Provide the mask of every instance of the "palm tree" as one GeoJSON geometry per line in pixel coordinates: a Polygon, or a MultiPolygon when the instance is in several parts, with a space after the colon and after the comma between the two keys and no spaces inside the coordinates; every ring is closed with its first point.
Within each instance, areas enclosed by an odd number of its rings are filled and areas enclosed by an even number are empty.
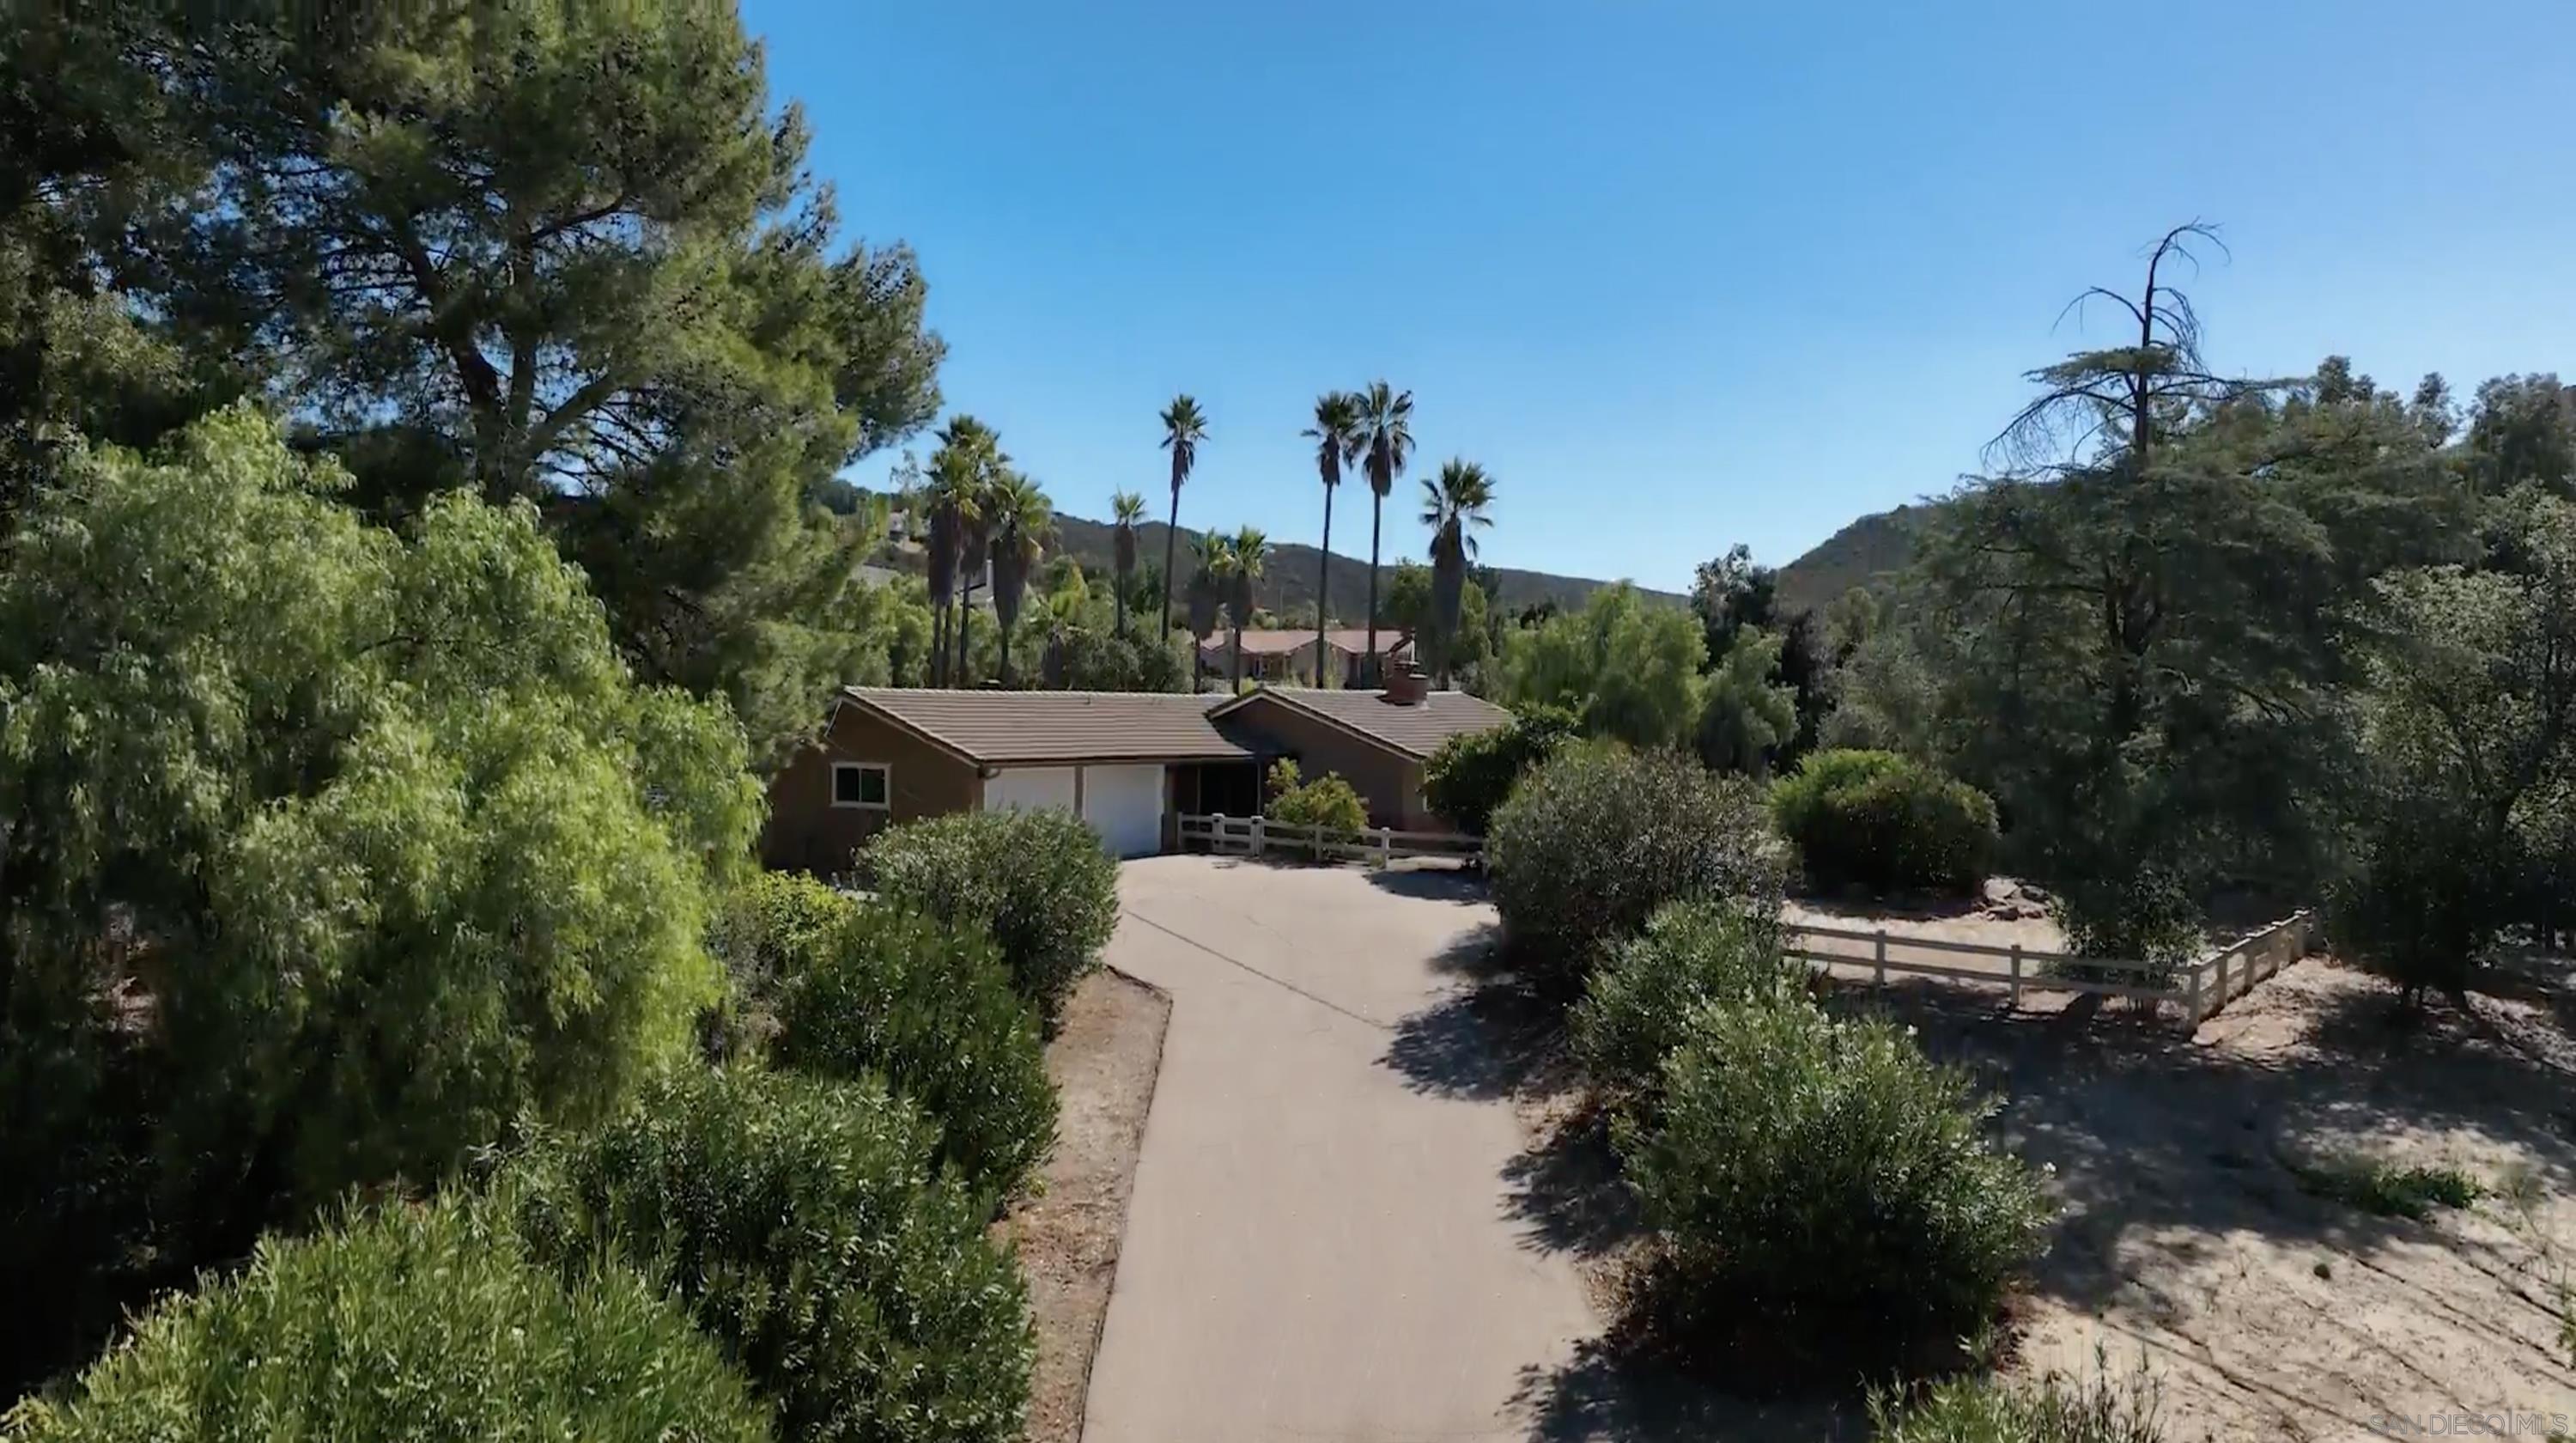
{"type": "Polygon", "coordinates": [[[1171,497],[1162,600],[1158,630],[1167,636],[1172,617],[1172,580],[1176,556],[1177,512],[1181,491],[1193,468],[1198,447],[1208,437],[1205,418],[1194,398],[1180,393],[1160,415],[1166,432],[1161,445],[1170,452],[1171,497]]]}
{"type": "Polygon", "coordinates": [[[1116,633],[1122,640],[1127,634],[1127,603],[1136,564],[1137,535],[1136,528],[1144,517],[1144,501],[1140,494],[1122,490],[1113,494],[1116,633]]]}
{"type": "Polygon", "coordinates": [[[1012,470],[1001,477],[986,495],[984,509],[990,527],[993,568],[993,600],[1000,632],[1000,678],[1005,689],[1011,685],[1010,644],[1030,575],[1054,531],[1052,505],[1042,490],[1025,475],[1012,470]]]}
{"type": "Polygon", "coordinates": [[[1332,391],[1316,399],[1313,426],[1300,433],[1317,441],[1317,463],[1325,494],[1322,552],[1317,599],[1317,638],[1313,682],[1318,688],[1325,686],[1326,632],[1329,622],[1328,598],[1332,505],[1345,463],[1358,460],[1363,453],[1362,430],[1362,398],[1352,392],[1332,391]]]}
{"type": "Polygon", "coordinates": [[[1187,593],[1187,626],[1193,638],[1191,669],[1195,680],[1198,649],[1204,646],[1205,638],[1215,628],[1218,612],[1224,598],[1224,587],[1232,569],[1231,539],[1209,532],[1194,538],[1194,566],[1187,593]]]}
{"type": "Polygon", "coordinates": [[[1423,523],[1433,528],[1433,612],[1438,640],[1438,685],[1445,690],[1449,685],[1454,643],[1459,623],[1468,562],[1479,550],[1475,529],[1492,525],[1489,509],[1494,497],[1494,482],[1479,464],[1454,458],[1443,465],[1436,479],[1423,482],[1423,523]]]}
{"type": "Polygon", "coordinates": [[[972,683],[970,655],[972,596],[979,576],[987,576],[992,535],[991,504],[993,494],[1001,479],[998,465],[988,471],[961,512],[961,549],[960,600],[956,636],[956,675],[961,685],[972,683]]]}
{"type": "Polygon", "coordinates": [[[940,686],[946,674],[952,598],[956,592],[961,559],[974,510],[982,490],[988,458],[999,456],[995,433],[970,415],[959,414],[938,433],[939,448],[933,455],[923,499],[930,515],[927,543],[927,582],[935,617],[930,684],[940,686]]]}
{"type": "Polygon", "coordinates": [[[1263,575],[1269,553],[1266,535],[1258,528],[1244,525],[1226,547],[1227,569],[1223,576],[1227,586],[1227,605],[1232,625],[1232,652],[1230,664],[1230,686],[1239,695],[1242,681],[1242,635],[1254,612],[1254,583],[1263,575]]]}
{"type": "Polygon", "coordinates": [[[1378,615],[1378,586],[1383,504],[1407,464],[1412,446],[1409,424],[1413,401],[1409,391],[1397,393],[1382,379],[1371,384],[1361,399],[1362,415],[1361,432],[1367,477],[1373,494],[1373,513],[1367,629],[1368,666],[1373,670],[1379,666],[1376,643],[1378,615]]]}

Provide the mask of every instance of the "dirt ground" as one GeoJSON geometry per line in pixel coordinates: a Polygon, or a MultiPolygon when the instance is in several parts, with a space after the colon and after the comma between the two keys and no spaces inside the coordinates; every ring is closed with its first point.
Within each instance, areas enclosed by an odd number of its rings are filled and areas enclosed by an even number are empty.
{"type": "Polygon", "coordinates": [[[1089,1377],[1114,1276],[1137,1158],[1156,1083],[1171,1004],[1160,991],[1104,968],[1080,982],[1047,1049],[1047,1069],[1062,1102],[1057,1143],[1043,1171],[1043,1191],[1014,1209],[1001,1226],[1016,1245],[1028,1283],[1038,1343],[1026,1437],[1033,1443],[1078,1443],[1089,1377]]]}
{"type": "MultiPolygon", "coordinates": [[[[2564,963],[2523,969],[2468,1020],[2438,1005],[2410,1024],[2385,983],[2322,959],[2295,964],[2186,1038],[2174,1021],[2088,1007],[2011,1013],[1990,990],[1926,979],[1835,987],[1835,1006],[1883,1008],[1917,1028],[1927,1051],[1965,1066],[2006,1103],[1998,1123],[2013,1150],[2046,1168],[2063,1215],[2005,1340],[2008,1374],[2089,1373],[2099,1359],[2115,1382],[2143,1368],[2159,1392],[2166,1439],[2346,1439],[2463,1434],[2474,1413],[2490,1434],[2576,1432],[2576,1378],[2562,1332],[2576,1257],[2576,976],[2564,963]],[[2359,1159],[2460,1168],[2487,1189],[2467,1210],[2436,1209],[2426,1221],[2377,1216],[2303,1187],[2302,1168],[2359,1159]]],[[[1626,1357],[1606,1339],[1573,1370],[1531,1384],[1534,1439],[1865,1438],[1858,1397],[1752,1403],[1626,1357]]],[[[1524,1220],[1532,1247],[1574,1251],[1609,1305],[1636,1230],[1601,1133],[1551,1042],[1533,1033],[1514,1067],[1531,1146],[1506,1177],[1507,1207],[1524,1220]]],[[[1516,1033],[1509,991],[1489,987],[1487,1028],[1497,1038],[1516,1033]]]]}

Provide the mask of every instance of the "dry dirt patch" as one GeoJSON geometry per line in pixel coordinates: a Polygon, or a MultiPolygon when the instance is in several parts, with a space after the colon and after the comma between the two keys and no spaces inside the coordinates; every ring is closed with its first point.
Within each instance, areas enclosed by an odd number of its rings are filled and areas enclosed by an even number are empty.
{"type": "MultiPolygon", "coordinates": [[[[2011,1148],[2051,1168],[2063,1219],[2014,1319],[2007,1371],[2089,1370],[2099,1346],[2115,1375],[2143,1364],[2160,1382],[2167,1439],[2355,1440],[2507,1419],[2532,1437],[2531,1414],[2576,1433],[2576,1378],[2561,1331],[2576,1262],[2576,992],[2564,967],[2535,969],[2468,1020],[2439,1007],[2410,1023],[2383,982],[2324,960],[2298,963],[2186,1037],[2172,1021],[2090,1010],[2009,1013],[1990,989],[1917,979],[1837,987],[1835,1006],[1886,1009],[1915,1027],[1930,1053],[1969,1067],[2006,1105],[1997,1123],[2011,1148]],[[2435,1208],[2426,1220],[2377,1216],[2303,1186],[2302,1167],[2356,1159],[2461,1170],[2488,1190],[2468,1209],[2435,1208]]],[[[1602,1352],[1556,1378],[1533,1380],[1534,1438],[1864,1437],[1855,1397],[1753,1405],[1602,1352]]],[[[1605,1144],[1561,1068],[1536,1059],[1515,1069],[1533,1143],[1505,1180],[1532,1247],[1574,1252],[1607,1293],[1635,1237],[1605,1144]]]]}
{"type": "Polygon", "coordinates": [[[1000,1227],[1015,1243],[1027,1278],[1038,1343],[1026,1437],[1033,1443],[1076,1443],[1081,1433],[1089,1377],[1114,1276],[1142,1136],[1156,1085],[1170,1002],[1160,991],[1105,967],[1083,980],[1069,1000],[1058,1032],[1047,1048],[1046,1066],[1061,1101],[1057,1144],[1043,1170],[1044,1191],[1014,1209],[1000,1227]]]}

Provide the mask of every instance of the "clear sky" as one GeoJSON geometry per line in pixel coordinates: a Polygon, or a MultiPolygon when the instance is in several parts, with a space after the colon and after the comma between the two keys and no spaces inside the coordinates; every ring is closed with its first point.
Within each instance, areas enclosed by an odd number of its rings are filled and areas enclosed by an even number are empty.
{"type": "MultiPolygon", "coordinates": [[[[2084,284],[2135,288],[2140,243],[2188,218],[2220,222],[2234,254],[2194,288],[2219,369],[2280,374],[2339,351],[2389,385],[2441,369],[2464,395],[2485,375],[2576,366],[2576,4],[1938,4],[1504,3],[1500,0],[1098,0],[1082,4],[745,0],[745,22],[767,40],[773,92],[803,102],[851,234],[913,243],[929,278],[948,405],[981,415],[1065,511],[1101,518],[1116,487],[1142,490],[1159,517],[1168,493],[1155,413],[1178,390],[1201,398],[1213,432],[1181,503],[1184,526],[1260,524],[1277,540],[1315,540],[1321,492],[1300,430],[1319,391],[1385,377],[1416,392],[1417,473],[1454,454],[1481,461],[1499,480],[1486,561],[1683,588],[1694,563],[1739,540],[1782,563],[1861,513],[1947,489],[2025,394],[2019,372],[2111,331],[2051,326],[2084,284]]],[[[1388,554],[1422,553],[1410,478],[1389,503],[1388,554]]],[[[1336,550],[1366,554],[1364,486],[1336,505],[1336,550]]]]}

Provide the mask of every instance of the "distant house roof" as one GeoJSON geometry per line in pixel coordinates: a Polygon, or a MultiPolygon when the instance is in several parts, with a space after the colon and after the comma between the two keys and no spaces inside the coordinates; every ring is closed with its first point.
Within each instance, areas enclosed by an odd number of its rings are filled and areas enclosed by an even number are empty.
{"type": "MultiPolygon", "coordinates": [[[[1316,633],[1309,627],[1248,629],[1242,633],[1242,649],[1247,656],[1291,653],[1311,643],[1316,633]]],[[[1368,632],[1363,628],[1336,628],[1325,631],[1330,646],[1355,655],[1365,655],[1368,649],[1368,632]]],[[[1393,659],[1409,648],[1411,640],[1395,627],[1381,626],[1377,631],[1378,651],[1393,659]]],[[[1231,651],[1231,637],[1220,631],[1202,646],[1202,651],[1231,651]]]]}
{"type": "Polygon", "coordinates": [[[964,761],[980,765],[1053,764],[1130,761],[1247,760],[1255,753],[1220,733],[1210,720],[1210,708],[1222,698],[1181,694],[1050,691],[982,691],[845,687],[842,699],[919,736],[964,761]]]}
{"type": "Polygon", "coordinates": [[[1453,736],[1488,730],[1512,721],[1510,711],[1477,697],[1457,691],[1429,691],[1417,702],[1406,704],[1387,701],[1384,691],[1289,689],[1264,687],[1218,705],[1209,715],[1219,721],[1237,717],[1264,701],[1302,711],[1381,746],[1417,758],[1424,758],[1453,736]]]}

